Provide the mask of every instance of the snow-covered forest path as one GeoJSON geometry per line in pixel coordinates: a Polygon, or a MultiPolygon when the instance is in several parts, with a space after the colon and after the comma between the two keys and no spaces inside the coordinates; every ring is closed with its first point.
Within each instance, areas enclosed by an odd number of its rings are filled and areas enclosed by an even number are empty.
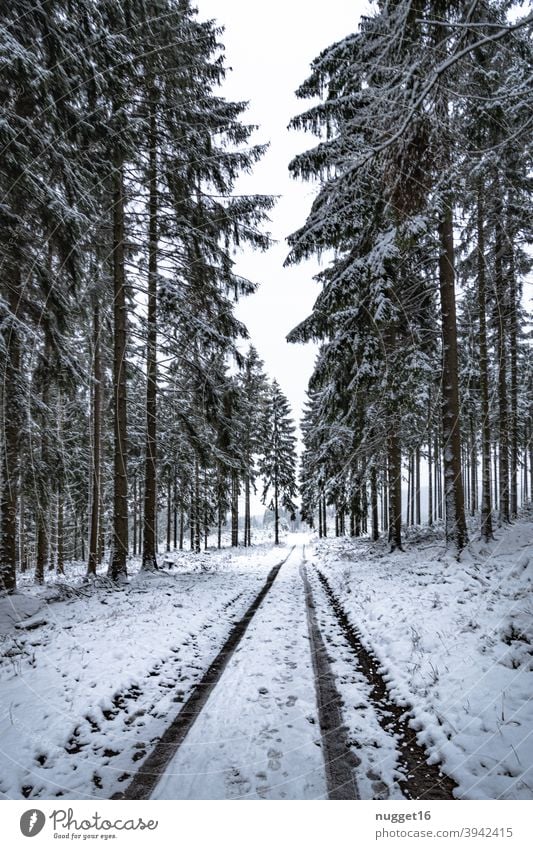
{"type": "Polygon", "coordinates": [[[297,545],[287,559],[196,722],[178,750],[151,797],[159,799],[222,799],[227,798],[314,799],[327,797],[327,791],[307,620],[304,586],[300,572],[303,550],[297,545]]]}
{"type": "Polygon", "coordinates": [[[533,522],[524,520],[499,533],[489,550],[480,542],[472,543],[462,562],[445,557],[441,532],[415,530],[405,552],[388,553],[385,540],[375,550],[367,538],[310,539],[304,534],[291,534],[280,547],[267,542],[250,549],[211,549],[199,555],[177,551],[157,573],[143,573],[135,563],[127,583],[114,587],[103,572],[93,583],[83,579],[85,564],[72,565],[68,577],[53,578],[42,588],[26,576],[19,592],[6,598],[0,610],[2,709],[0,716],[0,796],[13,799],[146,798],[313,798],[410,799],[531,798],[532,743],[531,668],[533,638],[531,608],[533,522]]]}
{"type": "Polygon", "coordinates": [[[322,575],[308,565],[302,541],[271,572],[262,589],[178,715],[120,798],[191,799],[452,798],[454,784],[435,766],[427,765],[427,752],[418,745],[401,708],[388,702],[387,688],[373,660],[346,626],[342,611],[322,575]]]}

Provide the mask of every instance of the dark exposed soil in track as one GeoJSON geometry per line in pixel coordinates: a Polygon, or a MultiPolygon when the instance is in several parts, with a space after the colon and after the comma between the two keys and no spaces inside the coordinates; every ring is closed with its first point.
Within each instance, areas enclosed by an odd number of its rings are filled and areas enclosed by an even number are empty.
{"type": "Polygon", "coordinates": [[[222,648],[193,690],[180,712],[164,733],[124,791],[113,794],[112,799],[148,799],[173,756],[196,720],[245,633],[254,615],[270,589],[282,566],[294,549],[294,545],[285,559],[271,570],[263,587],[244,615],[233,627],[222,648]]]}
{"type": "Polygon", "coordinates": [[[404,769],[406,777],[398,782],[402,792],[407,799],[420,800],[426,799],[431,800],[454,799],[453,791],[458,787],[455,782],[440,770],[438,765],[427,764],[428,752],[417,742],[415,732],[408,726],[409,714],[392,700],[385,681],[379,670],[378,661],[364,646],[357,630],[350,622],[340,602],[334,593],[326,577],[317,569],[318,577],[344,636],[355,656],[359,670],[363,673],[371,686],[370,698],[381,726],[389,734],[393,734],[397,738],[399,747],[399,760],[404,769]]]}
{"type": "Polygon", "coordinates": [[[315,677],[318,711],[322,740],[328,795],[329,799],[350,800],[359,798],[353,768],[359,764],[359,760],[350,748],[342,713],[342,700],[335,683],[335,677],[330,666],[327,649],[318,626],[312,592],[307,578],[304,559],[301,568],[301,573],[304,584],[311,652],[315,677]]]}

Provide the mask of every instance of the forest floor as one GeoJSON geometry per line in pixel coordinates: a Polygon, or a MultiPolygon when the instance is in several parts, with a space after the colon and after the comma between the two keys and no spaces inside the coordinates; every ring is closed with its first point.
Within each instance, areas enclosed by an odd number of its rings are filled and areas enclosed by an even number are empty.
{"type": "Polygon", "coordinates": [[[525,519],[498,533],[488,547],[472,541],[460,564],[445,553],[441,529],[411,529],[403,552],[389,554],[386,544],[346,538],[320,540],[295,533],[277,548],[268,543],[245,549],[162,555],[163,570],[146,576],[133,561],[128,582],[116,588],[102,574],[90,583],[83,582],[83,564],[70,564],[66,578],[49,577],[45,587],[34,587],[29,576],[22,576],[17,594],[0,599],[0,792],[4,798],[105,798],[134,791],[139,774],[155,755],[160,765],[149,783],[151,798],[393,798],[533,799],[533,522],[525,519]],[[260,604],[249,610],[262,590],[260,604]]]}

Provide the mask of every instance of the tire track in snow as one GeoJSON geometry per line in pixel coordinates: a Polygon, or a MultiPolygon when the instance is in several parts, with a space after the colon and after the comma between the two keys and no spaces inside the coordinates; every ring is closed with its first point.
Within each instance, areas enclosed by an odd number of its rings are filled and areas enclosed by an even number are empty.
{"type": "Polygon", "coordinates": [[[166,768],[197,719],[209,697],[246,632],[253,617],[272,586],[282,566],[288,559],[294,550],[294,545],[285,558],[271,570],[263,587],[242,618],[235,624],[222,648],[193,690],[180,712],[158,741],[153,750],[146,758],[130,783],[124,791],[113,794],[112,799],[149,799],[166,768]]]}
{"type": "Polygon", "coordinates": [[[317,568],[317,574],[331,609],[340,627],[346,641],[355,655],[358,667],[368,681],[371,688],[370,693],[371,703],[375,710],[377,719],[386,733],[394,735],[398,741],[399,760],[404,766],[406,778],[398,782],[402,792],[407,799],[430,799],[434,800],[447,799],[455,799],[453,792],[457,785],[450,777],[441,771],[438,764],[428,764],[428,752],[416,741],[416,733],[408,725],[408,713],[391,699],[386,683],[379,670],[379,665],[375,657],[364,646],[357,630],[351,623],[340,602],[335,595],[325,575],[317,568]]]}
{"type": "Polygon", "coordinates": [[[330,666],[327,649],[318,625],[312,592],[306,573],[305,548],[304,546],[300,573],[303,579],[311,653],[315,678],[315,684],[320,728],[322,737],[326,778],[329,798],[339,800],[352,800],[360,798],[354,776],[354,769],[360,762],[357,756],[351,751],[342,714],[342,700],[336,686],[335,677],[330,666]]]}

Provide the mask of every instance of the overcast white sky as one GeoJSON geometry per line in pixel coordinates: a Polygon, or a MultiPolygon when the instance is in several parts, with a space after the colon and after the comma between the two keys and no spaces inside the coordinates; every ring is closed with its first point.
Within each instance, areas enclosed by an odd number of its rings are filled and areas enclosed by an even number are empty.
{"type": "Polygon", "coordinates": [[[270,143],[270,149],[252,175],[240,181],[236,190],[281,195],[272,215],[271,233],[279,242],[265,254],[249,251],[239,257],[238,272],[262,284],[257,294],[243,300],[236,311],[246,325],[270,376],[277,379],[292,405],[295,417],[299,421],[315,353],[313,346],[287,345],[285,335],[310,312],[318,291],[312,279],[319,267],[312,262],[290,269],[282,268],[287,252],[286,237],[304,223],[315,190],[312,185],[291,180],[287,166],[294,155],[312,145],[315,138],[309,134],[286,130],[290,119],[307,108],[308,103],[297,99],[293,93],[308,75],[310,63],[326,46],[356,30],[361,12],[368,10],[369,4],[363,0],[330,0],[326,3],[307,3],[302,0],[270,0],[266,3],[255,3],[243,0],[197,0],[200,19],[213,18],[226,29],[222,40],[226,48],[226,64],[232,68],[222,93],[229,99],[249,101],[249,109],[244,117],[250,123],[260,125],[253,141],[270,143]]]}

